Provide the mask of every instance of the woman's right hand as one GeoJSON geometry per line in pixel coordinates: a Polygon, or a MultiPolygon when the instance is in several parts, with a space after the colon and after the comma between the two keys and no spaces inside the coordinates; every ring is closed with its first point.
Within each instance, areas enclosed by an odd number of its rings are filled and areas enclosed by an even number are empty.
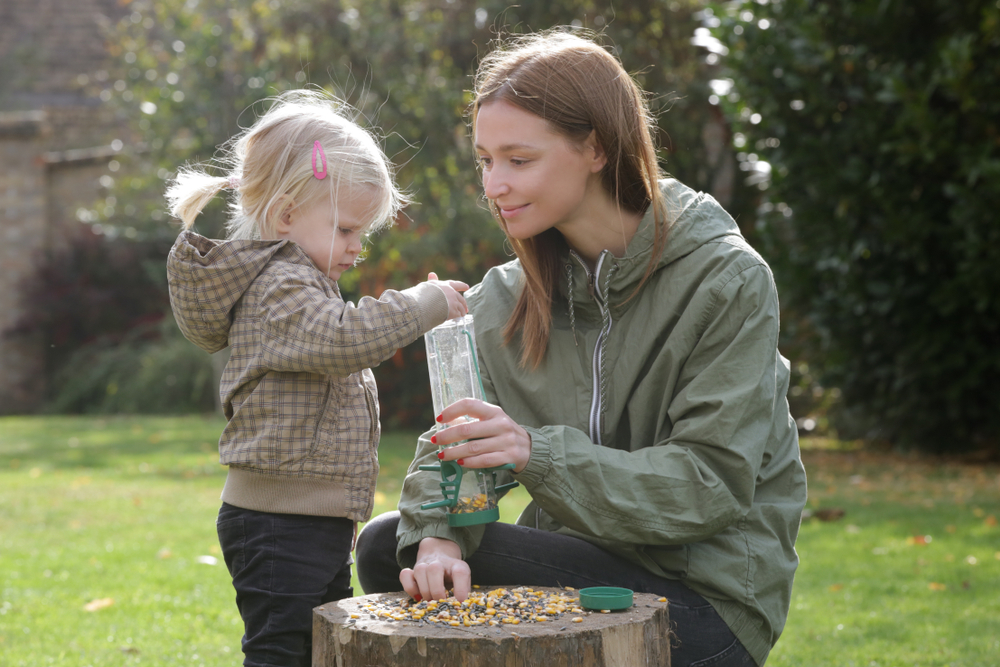
{"type": "Polygon", "coordinates": [[[461,549],[455,542],[444,539],[429,537],[420,542],[414,567],[403,569],[400,573],[400,581],[405,592],[416,601],[448,598],[448,589],[452,587],[455,598],[462,602],[468,597],[471,587],[471,571],[467,563],[461,559],[461,549]]]}
{"type": "Polygon", "coordinates": [[[428,281],[438,287],[444,292],[447,299],[449,308],[448,319],[453,319],[462,317],[468,313],[468,307],[465,298],[459,293],[469,289],[469,285],[461,281],[447,280],[439,280],[436,274],[432,272],[428,274],[428,281]]]}

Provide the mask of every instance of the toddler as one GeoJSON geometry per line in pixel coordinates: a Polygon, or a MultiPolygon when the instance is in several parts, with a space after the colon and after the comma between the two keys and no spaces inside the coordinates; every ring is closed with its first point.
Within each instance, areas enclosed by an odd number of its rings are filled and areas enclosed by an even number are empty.
{"type": "Polygon", "coordinates": [[[244,665],[309,665],[313,607],[351,596],[351,555],[357,522],[370,519],[378,470],[377,450],[380,434],[377,392],[371,369],[435,326],[467,313],[462,282],[430,280],[401,291],[386,290],[379,298],[364,297],[356,304],[342,300],[336,280],[356,263],[366,234],[389,225],[406,201],[394,182],[390,163],[371,135],[344,115],[346,107],[319,93],[298,91],[279,96],[260,119],[228,144],[225,176],[214,176],[197,169],[183,168],[166,192],[172,213],[185,227],[167,258],[171,306],[184,336],[210,354],[229,346],[231,354],[219,387],[227,423],[220,440],[220,461],[229,467],[216,528],[244,624],[244,665]],[[225,189],[233,193],[227,241],[210,240],[189,230],[204,205],[225,189]]]}

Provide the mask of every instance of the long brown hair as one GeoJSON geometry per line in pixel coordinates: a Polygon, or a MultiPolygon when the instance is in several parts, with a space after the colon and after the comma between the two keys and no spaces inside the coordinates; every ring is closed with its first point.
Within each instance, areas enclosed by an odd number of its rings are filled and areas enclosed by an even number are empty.
{"type": "MultiPolygon", "coordinates": [[[[655,223],[653,254],[633,297],[652,273],[667,239],[666,206],[656,181],[662,176],[657,160],[652,117],[643,92],[625,70],[619,60],[597,43],[594,35],[589,39],[556,30],[514,37],[503,41],[481,60],[475,79],[474,98],[471,105],[473,135],[479,110],[486,103],[501,99],[549,122],[553,129],[578,145],[594,132],[608,159],[601,176],[603,186],[624,212],[643,214],[652,206],[655,223]]],[[[551,328],[553,295],[560,276],[560,260],[568,245],[559,232],[554,229],[522,241],[506,235],[521,263],[525,278],[518,300],[503,331],[506,344],[520,331],[522,335],[522,367],[538,368],[544,358],[551,328]]],[[[506,232],[506,224],[493,200],[488,205],[501,228],[506,232]]]]}

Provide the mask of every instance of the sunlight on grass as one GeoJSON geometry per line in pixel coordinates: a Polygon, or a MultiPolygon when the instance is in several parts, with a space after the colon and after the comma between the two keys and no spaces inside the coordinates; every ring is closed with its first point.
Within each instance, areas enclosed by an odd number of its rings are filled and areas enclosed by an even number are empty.
{"type": "MultiPolygon", "coordinates": [[[[0,662],[4,667],[46,665],[238,665],[242,627],[213,527],[226,470],[217,461],[216,443],[224,422],[217,418],[126,418],[44,417],[0,419],[0,662]]],[[[772,666],[996,666],[1000,648],[1000,468],[867,452],[855,444],[822,442],[803,451],[810,482],[809,518],[803,524],[797,548],[801,558],[787,626],[767,665],[772,666]]],[[[416,441],[416,432],[387,432],[381,445],[376,514],[394,509],[416,441]]],[[[529,498],[520,487],[501,500],[502,521],[513,521],[529,498]]]]}

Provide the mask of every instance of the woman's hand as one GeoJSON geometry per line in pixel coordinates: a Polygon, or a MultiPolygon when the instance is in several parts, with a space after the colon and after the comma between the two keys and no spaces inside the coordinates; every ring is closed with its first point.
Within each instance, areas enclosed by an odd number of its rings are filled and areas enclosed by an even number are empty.
{"type": "Polygon", "coordinates": [[[444,539],[429,537],[420,542],[416,561],[412,569],[403,569],[400,573],[400,582],[405,592],[416,601],[448,598],[448,587],[453,588],[454,597],[463,602],[468,596],[471,586],[471,571],[467,563],[461,559],[461,548],[454,542],[444,539]]]}
{"type": "Polygon", "coordinates": [[[459,423],[437,432],[431,439],[432,443],[443,446],[467,440],[468,442],[445,449],[438,456],[443,460],[456,460],[465,468],[485,468],[514,463],[513,472],[518,473],[526,467],[531,455],[531,439],[528,433],[508,416],[500,407],[475,399],[468,398],[460,400],[448,406],[437,418],[439,423],[448,423],[466,416],[478,420],[459,423]]]}

